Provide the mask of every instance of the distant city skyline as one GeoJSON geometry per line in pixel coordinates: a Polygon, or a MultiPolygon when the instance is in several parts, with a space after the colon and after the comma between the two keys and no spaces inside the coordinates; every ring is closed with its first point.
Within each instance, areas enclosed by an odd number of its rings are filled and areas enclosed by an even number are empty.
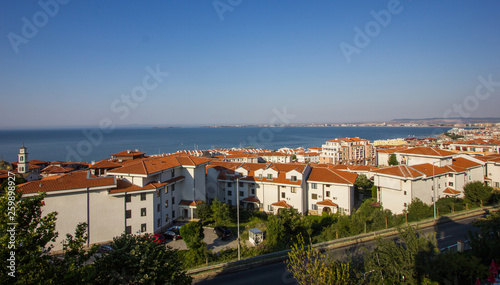
{"type": "Polygon", "coordinates": [[[403,118],[499,117],[500,96],[500,33],[500,4],[496,1],[372,1],[368,2],[298,1],[147,1],[143,2],[125,1],[106,3],[95,1],[42,0],[38,1],[5,1],[0,4],[0,129],[33,128],[85,127],[108,123],[118,126],[194,126],[218,124],[274,124],[374,122],[403,118]]]}

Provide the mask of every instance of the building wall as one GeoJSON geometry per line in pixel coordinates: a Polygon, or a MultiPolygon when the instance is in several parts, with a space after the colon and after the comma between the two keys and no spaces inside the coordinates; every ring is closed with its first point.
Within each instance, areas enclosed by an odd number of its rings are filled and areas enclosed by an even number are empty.
{"type": "Polygon", "coordinates": [[[497,163],[491,162],[486,163],[487,177],[491,179],[491,184],[490,186],[498,188],[500,188],[500,165],[497,161],[497,163]]]}
{"type": "Polygon", "coordinates": [[[90,207],[89,216],[89,244],[96,243],[105,242],[113,239],[113,237],[121,235],[125,230],[125,203],[124,196],[118,197],[109,195],[107,189],[103,190],[94,190],[89,192],[89,203],[90,207]]]}
{"type": "Polygon", "coordinates": [[[154,205],[154,197],[157,193],[155,192],[140,193],[134,192],[130,194],[131,202],[125,203],[125,211],[130,210],[131,212],[131,217],[126,219],[126,226],[131,226],[131,233],[134,234],[144,232],[152,233],[155,229],[155,226],[153,222],[154,213],[153,203],[154,205]],[[142,223],[146,225],[146,231],[141,231],[141,227],[142,223]],[[146,215],[142,217],[142,212],[141,212],[144,207],[146,210],[146,215]],[[145,200],[140,199],[144,193],[145,200]]]}

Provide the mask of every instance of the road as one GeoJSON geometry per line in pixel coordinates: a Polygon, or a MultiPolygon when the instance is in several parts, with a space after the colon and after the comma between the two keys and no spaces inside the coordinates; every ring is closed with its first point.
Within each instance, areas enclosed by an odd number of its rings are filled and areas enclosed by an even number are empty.
{"type": "MultiPolygon", "coordinates": [[[[220,285],[229,284],[233,285],[254,284],[262,285],[269,284],[298,284],[290,273],[286,270],[283,262],[279,262],[274,264],[253,268],[243,271],[216,276],[213,279],[200,281],[195,280],[194,284],[203,285],[210,285],[215,284],[220,285]]],[[[422,232],[426,234],[436,233],[437,244],[439,248],[444,248],[454,244],[459,240],[465,240],[468,230],[474,230],[471,223],[480,216],[476,216],[441,224],[436,226],[423,229],[422,232]]],[[[362,243],[346,247],[334,249],[328,252],[338,258],[349,256],[358,253],[362,247],[369,248],[375,244],[372,240],[368,242],[362,243]]]]}

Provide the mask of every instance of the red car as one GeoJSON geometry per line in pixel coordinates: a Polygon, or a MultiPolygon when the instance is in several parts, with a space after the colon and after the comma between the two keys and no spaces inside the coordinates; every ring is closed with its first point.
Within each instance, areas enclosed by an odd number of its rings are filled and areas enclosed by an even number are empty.
{"type": "Polygon", "coordinates": [[[154,234],[150,236],[149,237],[150,240],[155,241],[156,241],[161,244],[165,243],[166,241],[165,237],[161,234],[157,233],[155,234],[154,234]]]}

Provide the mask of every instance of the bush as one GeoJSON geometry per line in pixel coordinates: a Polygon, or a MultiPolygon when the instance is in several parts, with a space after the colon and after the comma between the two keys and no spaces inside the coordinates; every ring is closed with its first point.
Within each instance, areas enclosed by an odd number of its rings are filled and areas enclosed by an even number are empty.
{"type": "Polygon", "coordinates": [[[433,206],[430,206],[424,203],[419,199],[417,198],[416,197],[408,207],[408,222],[418,221],[421,220],[432,217],[434,213],[433,208],[433,206]]]}
{"type": "Polygon", "coordinates": [[[439,211],[440,215],[444,214],[448,214],[453,212],[465,210],[466,206],[464,200],[459,198],[455,198],[449,197],[451,198],[443,198],[439,199],[436,203],[436,206],[439,211]]]}

